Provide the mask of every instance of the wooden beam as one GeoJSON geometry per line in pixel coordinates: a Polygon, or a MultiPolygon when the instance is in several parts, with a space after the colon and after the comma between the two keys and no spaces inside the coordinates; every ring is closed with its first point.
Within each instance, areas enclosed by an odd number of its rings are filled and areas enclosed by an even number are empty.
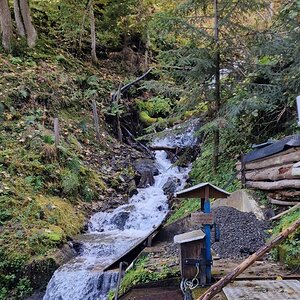
{"type": "Polygon", "coordinates": [[[272,182],[262,181],[247,181],[246,183],[246,187],[253,188],[255,188],[263,190],[277,190],[290,188],[295,189],[300,189],[300,179],[287,179],[285,180],[281,180],[272,182]]]}
{"type": "Polygon", "coordinates": [[[157,151],[161,150],[168,151],[176,152],[181,148],[176,147],[162,146],[150,146],[149,149],[151,149],[153,151],[157,151]]]}
{"type": "Polygon", "coordinates": [[[274,166],[278,166],[290,163],[295,163],[300,161],[300,150],[295,150],[295,148],[293,148],[275,155],[267,157],[266,158],[247,163],[245,165],[245,169],[247,170],[260,169],[269,167],[274,166]]]}
{"type": "Polygon", "coordinates": [[[284,240],[300,226],[300,218],[295,221],[292,225],[283,231],[277,236],[268,243],[262,247],[260,249],[250,256],[233,270],[210,287],[205,293],[200,296],[197,300],[209,300],[213,298],[217,294],[222,291],[223,287],[224,287],[250,266],[256,261],[262,257],[273,248],[278,245],[284,240]]]}
{"type": "Polygon", "coordinates": [[[298,175],[294,175],[293,172],[293,164],[286,164],[288,165],[283,165],[275,167],[260,169],[255,170],[246,172],[245,174],[246,180],[254,181],[258,181],[271,180],[273,181],[285,179],[293,179],[300,178],[300,174],[298,175]]]}
{"type": "Polygon", "coordinates": [[[288,198],[295,198],[300,197],[300,190],[280,190],[276,191],[273,191],[269,193],[270,197],[273,198],[277,199],[288,198]]]}

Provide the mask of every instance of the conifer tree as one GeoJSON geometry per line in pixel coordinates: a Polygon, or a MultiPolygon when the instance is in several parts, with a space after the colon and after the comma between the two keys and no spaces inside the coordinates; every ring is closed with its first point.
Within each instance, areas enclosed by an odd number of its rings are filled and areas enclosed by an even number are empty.
{"type": "Polygon", "coordinates": [[[239,1],[229,0],[194,0],[190,1],[182,1],[173,9],[157,15],[153,27],[159,29],[154,32],[158,35],[156,42],[160,51],[159,57],[162,68],[162,75],[172,80],[177,85],[182,86],[182,91],[189,100],[187,104],[195,109],[200,103],[208,103],[209,109],[209,118],[215,120],[212,130],[214,135],[214,153],[213,157],[214,167],[214,172],[217,172],[218,165],[219,145],[220,114],[227,97],[225,90],[229,88],[222,84],[222,71],[237,79],[240,75],[240,67],[247,53],[248,40],[255,31],[255,20],[252,13],[257,10],[264,8],[264,1],[255,1],[243,0],[239,1]],[[167,44],[172,49],[166,49],[167,44]]]}

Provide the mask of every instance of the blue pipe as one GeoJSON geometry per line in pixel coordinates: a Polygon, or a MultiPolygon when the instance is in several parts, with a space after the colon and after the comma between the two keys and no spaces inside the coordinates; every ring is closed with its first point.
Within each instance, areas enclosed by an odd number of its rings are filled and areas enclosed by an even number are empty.
{"type": "MultiPolygon", "coordinates": [[[[207,263],[206,268],[206,274],[207,284],[210,284],[211,282],[211,264],[212,260],[211,249],[211,225],[207,224],[204,225],[205,237],[205,258],[207,263]]],[[[210,200],[208,199],[207,198],[204,202],[204,213],[210,213],[211,211],[210,204],[210,200]]]]}

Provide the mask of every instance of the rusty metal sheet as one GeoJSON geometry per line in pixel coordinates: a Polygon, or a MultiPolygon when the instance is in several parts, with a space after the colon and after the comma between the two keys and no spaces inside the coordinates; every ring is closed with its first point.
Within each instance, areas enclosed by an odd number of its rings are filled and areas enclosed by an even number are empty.
{"type": "Polygon", "coordinates": [[[236,281],[230,284],[223,288],[223,291],[228,300],[278,300],[300,300],[300,282],[297,280],[254,280],[252,281],[236,281]]]}
{"type": "Polygon", "coordinates": [[[213,213],[209,213],[197,212],[191,214],[191,222],[194,224],[214,224],[214,217],[213,213]]]}

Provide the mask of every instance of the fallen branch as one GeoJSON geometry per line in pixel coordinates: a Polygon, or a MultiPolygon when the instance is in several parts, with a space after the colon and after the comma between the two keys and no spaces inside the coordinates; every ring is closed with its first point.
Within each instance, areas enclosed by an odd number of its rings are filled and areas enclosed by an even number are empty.
{"type": "Polygon", "coordinates": [[[280,213],[277,215],[269,219],[271,220],[275,220],[280,218],[284,215],[289,213],[298,208],[300,208],[300,203],[299,203],[295,205],[289,209],[281,213],[280,213]]]}
{"type": "Polygon", "coordinates": [[[141,76],[136,79],[133,81],[127,84],[122,87],[116,92],[112,95],[112,101],[115,101],[118,96],[118,95],[123,93],[127,90],[133,85],[144,79],[152,70],[152,68],[151,67],[148,71],[141,76]]]}
{"type": "Polygon", "coordinates": [[[136,144],[135,146],[132,142],[131,145],[133,148],[137,148],[136,146],[140,147],[139,148],[138,150],[143,150],[152,158],[154,158],[154,156],[152,152],[151,151],[150,152],[151,148],[149,148],[137,140],[136,139],[132,133],[123,125],[120,126],[123,128],[123,129],[127,134],[134,142],[136,144]]]}
{"type": "Polygon", "coordinates": [[[244,261],[239,265],[231,272],[210,287],[204,294],[200,296],[197,300],[209,300],[213,298],[217,294],[229,283],[256,261],[262,257],[273,248],[279,244],[292,233],[300,226],[300,218],[291,225],[291,226],[286,229],[268,243],[262,247],[256,252],[250,256],[244,261]]]}

